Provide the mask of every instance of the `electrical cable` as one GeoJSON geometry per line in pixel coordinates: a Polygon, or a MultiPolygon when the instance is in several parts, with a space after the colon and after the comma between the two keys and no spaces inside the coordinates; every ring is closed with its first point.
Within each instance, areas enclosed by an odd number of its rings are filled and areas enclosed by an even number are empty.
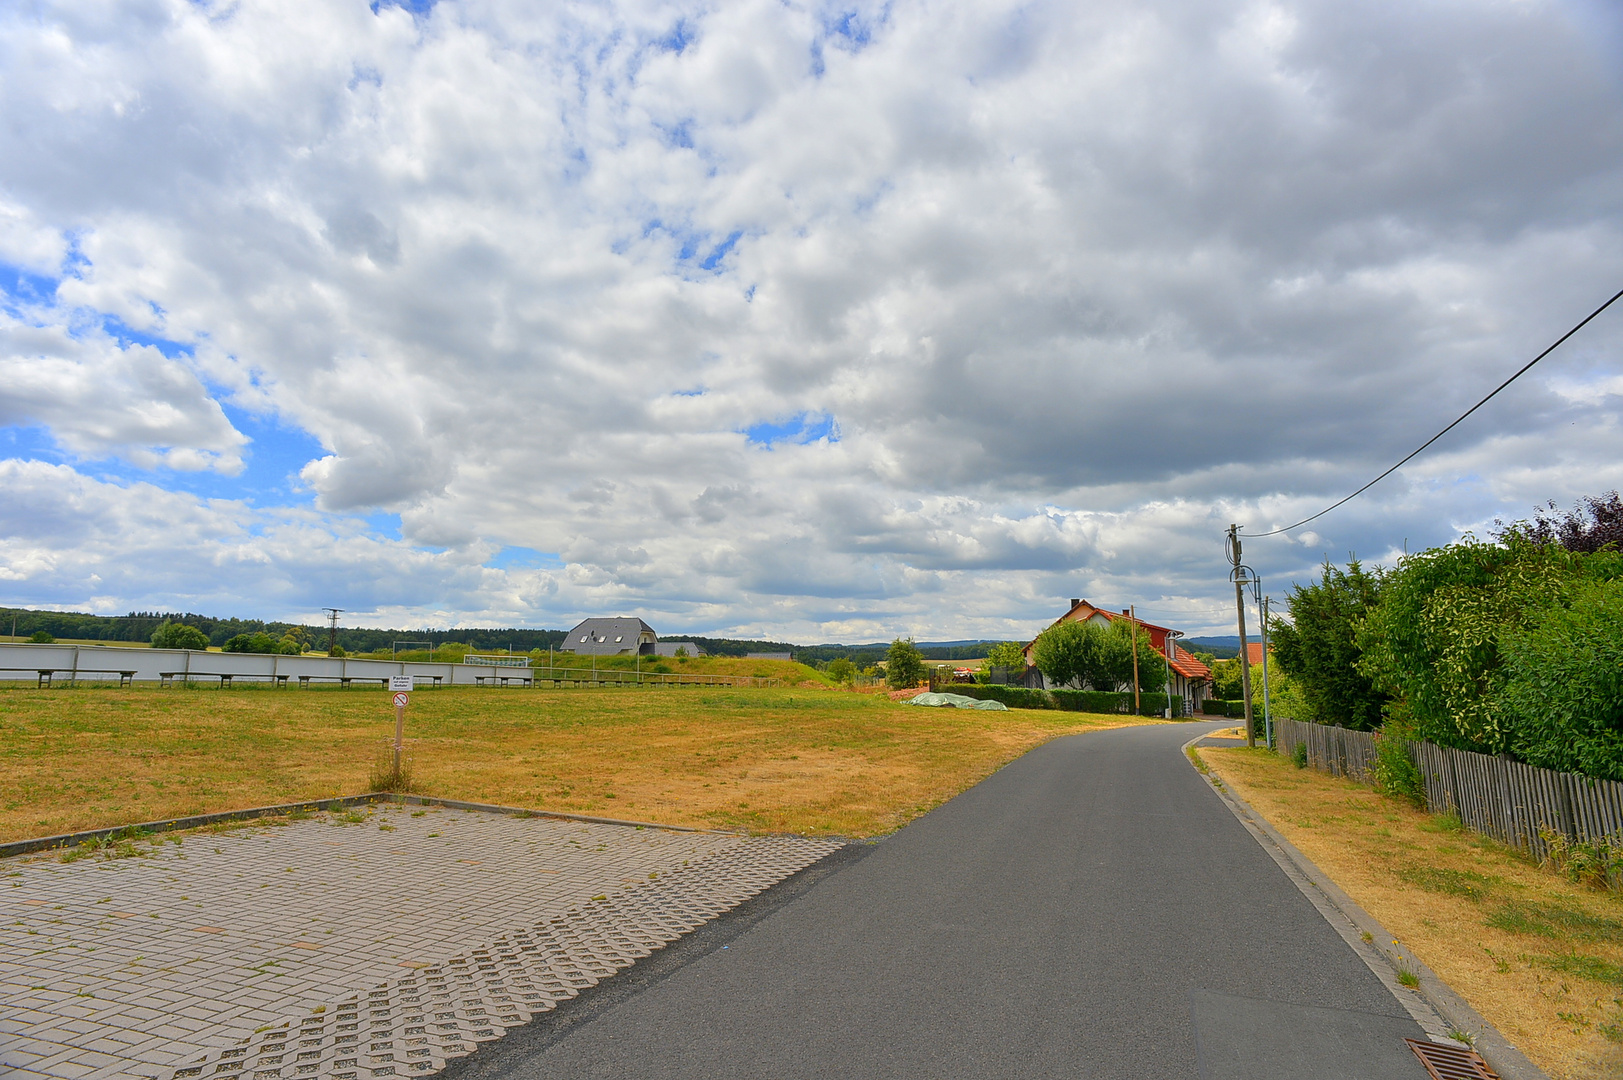
{"type": "Polygon", "coordinates": [[[1538,355],[1513,374],[1464,413],[1401,460],[1352,493],[1322,510],[1291,525],[1268,532],[1242,534],[1251,537],[1268,537],[1288,532],[1319,518],[1350,501],[1396,471],[1466,419],[1608,308],[1623,296],[1623,290],[1620,290],[1538,355]]]}

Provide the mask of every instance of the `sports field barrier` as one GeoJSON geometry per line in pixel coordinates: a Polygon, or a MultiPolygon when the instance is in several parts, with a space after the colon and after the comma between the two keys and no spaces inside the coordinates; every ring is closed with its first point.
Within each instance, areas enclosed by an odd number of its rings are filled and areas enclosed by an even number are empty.
{"type": "MultiPolygon", "coordinates": [[[[1466,826],[1543,861],[1549,854],[1548,836],[1556,836],[1578,843],[1606,840],[1615,846],[1623,843],[1623,783],[1541,768],[1503,757],[1444,747],[1427,742],[1408,742],[1407,749],[1422,777],[1427,807],[1437,813],[1455,812],[1466,826]]],[[[1298,745],[1306,746],[1307,763],[1318,770],[1372,784],[1376,754],[1372,733],[1286,719],[1274,720],[1278,750],[1289,757],[1298,745]]]]}
{"type": "Polygon", "coordinates": [[[0,682],[32,681],[39,686],[69,686],[85,683],[210,683],[223,689],[241,683],[307,687],[319,683],[388,685],[392,676],[410,675],[417,686],[520,686],[524,687],[722,686],[768,687],[782,685],[782,679],[745,676],[662,673],[580,666],[534,665],[527,656],[478,657],[471,663],[384,660],[306,655],[257,654],[103,646],[0,643],[0,682]]]}

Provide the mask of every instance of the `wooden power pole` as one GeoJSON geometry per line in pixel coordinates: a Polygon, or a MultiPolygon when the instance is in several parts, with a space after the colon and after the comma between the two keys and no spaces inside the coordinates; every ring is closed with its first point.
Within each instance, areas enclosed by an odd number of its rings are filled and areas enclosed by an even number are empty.
{"type": "Polygon", "coordinates": [[[1229,557],[1232,564],[1231,578],[1235,586],[1239,643],[1239,653],[1237,660],[1240,666],[1246,735],[1248,747],[1255,747],[1255,722],[1252,709],[1249,673],[1249,654],[1246,630],[1244,588],[1250,578],[1249,570],[1242,563],[1241,541],[1237,532],[1237,525],[1231,524],[1228,534],[1229,557]]]}
{"type": "Polygon", "coordinates": [[[1136,619],[1136,605],[1130,605],[1129,611],[1132,633],[1131,637],[1133,664],[1134,712],[1137,716],[1141,713],[1140,691],[1140,680],[1137,647],[1139,625],[1136,619]]]}

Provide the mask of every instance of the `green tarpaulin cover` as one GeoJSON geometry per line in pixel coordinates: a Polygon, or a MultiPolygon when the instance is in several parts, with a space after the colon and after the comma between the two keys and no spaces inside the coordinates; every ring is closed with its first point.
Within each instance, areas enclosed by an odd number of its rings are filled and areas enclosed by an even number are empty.
{"type": "Polygon", "coordinates": [[[942,707],[950,707],[1006,711],[1007,707],[1001,702],[993,700],[981,700],[957,694],[926,692],[917,695],[903,702],[905,704],[942,707]]]}

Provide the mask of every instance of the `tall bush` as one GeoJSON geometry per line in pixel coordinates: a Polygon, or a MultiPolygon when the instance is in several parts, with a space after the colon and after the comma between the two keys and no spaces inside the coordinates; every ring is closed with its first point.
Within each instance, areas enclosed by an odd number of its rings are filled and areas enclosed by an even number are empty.
{"type": "Polygon", "coordinates": [[[910,688],[919,684],[925,676],[924,658],[911,639],[898,638],[891,643],[886,655],[886,683],[894,689],[910,688]]]}
{"type": "Polygon", "coordinates": [[[209,644],[207,636],[199,629],[188,624],[166,620],[152,633],[151,642],[154,648],[177,649],[206,650],[209,644]]]}
{"type": "MultiPolygon", "coordinates": [[[[1380,725],[1387,697],[1358,666],[1362,656],[1357,629],[1380,601],[1382,573],[1368,571],[1354,558],[1343,572],[1326,561],[1319,583],[1294,586],[1288,599],[1289,619],[1270,619],[1269,632],[1276,662],[1271,669],[1284,672],[1294,683],[1308,714],[1300,718],[1360,730],[1370,730],[1380,725]]],[[[1253,690],[1258,693],[1258,684],[1253,678],[1253,690]]]]}
{"type": "Polygon", "coordinates": [[[1500,641],[1505,686],[1500,699],[1501,719],[1510,732],[1510,752],[1533,765],[1612,779],[1623,779],[1623,578],[1599,579],[1589,576],[1568,588],[1564,602],[1544,607],[1522,626],[1507,628],[1500,641]]]}

